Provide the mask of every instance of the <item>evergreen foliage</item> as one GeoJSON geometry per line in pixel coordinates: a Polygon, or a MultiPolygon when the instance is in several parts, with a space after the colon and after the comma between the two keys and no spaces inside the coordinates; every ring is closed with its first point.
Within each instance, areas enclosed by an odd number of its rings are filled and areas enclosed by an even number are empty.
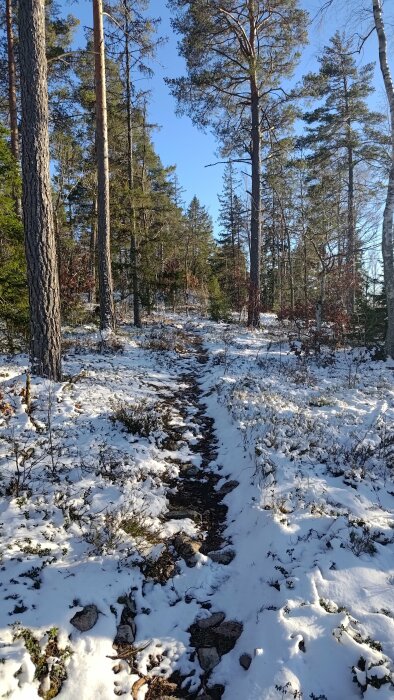
{"type": "MultiPolygon", "coordinates": [[[[151,17],[149,0],[111,0],[105,4],[106,83],[108,107],[112,272],[119,319],[129,319],[135,300],[145,315],[164,305],[174,310],[200,310],[218,320],[228,320],[231,311],[241,313],[248,305],[249,323],[258,325],[259,309],[272,310],[287,318],[302,318],[308,323],[332,322],[344,337],[362,337],[369,344],[384,336],[384,289],[379,281],[372,292],[368,288],[368,252],[375,244],[381,216],[382,194],[390,164],[389,140],[386,135],[385,116],[368,105],[374,89],[374,63],[363,65],[355,49],[354,41],[338,30],[320,53],[317,72],[307,74],[290,95],[287,86],[306,38],[306,15],[296,0],[254,2],[169,0],[173,26],[180,38],[179,52],[186,62],[185,76],[167,79],[180,113],[187,113],[198,127],[213,130],[225,162],[217,235],[206,207],[195,197],[185,206],[175,166],[164,167],[154,145],[154,126],[149,119],[149,95],[138,92],[138,77],[152,74],[152,59],[160,42],[158,19],[151,17]]],[[[54,217],[63,321],[74,323],[97,319],[97,199],[94,58],[92,34],[87,30],[85,46],[74,51],[73,38],[78,21],[58,0],[46,0],[46,30],[50,116],[50,138],[54,217]]],[[[18,215],[19,167],[10,154],[8,132],[2,127],[0,135],[0,325],[7,342],[27,334],[28,309],[22,224],[18,215]]],[[[9,124],[5,24],[1,15],[0,90],[0,114],[3,125],[9,124]]],[[[19,81],[18,51],[15,70],[19,81]]],[[[16,102],[20,113],[19,84],[16,102]]],[[[14,17],[16,48],[18,28],[14,17]]]]}
{"type": "Polygon", "coordinates": [[[5,128],[0,127],[0,270],[0,341],[5,340],[7,349],[13,349],[18,338],[26,339],[28,332],[28,299],[26,277],[26,267],[24,255],[23,234],[22,224],[15,211],[15,190],[20,188],[20,180],[17,165],[13,158],[7,141],[5,128]]]}

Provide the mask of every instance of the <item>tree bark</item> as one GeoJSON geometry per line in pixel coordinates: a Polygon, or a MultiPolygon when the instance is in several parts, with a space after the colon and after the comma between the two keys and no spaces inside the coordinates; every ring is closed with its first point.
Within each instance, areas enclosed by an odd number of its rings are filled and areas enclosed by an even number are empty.
{"type": "Polygon", "coordinates": [[[107,116],[106,83],[105,72],[105,56],[102,0],[93,0],[94,51],[95,55],[95,84],[96,106],[96,135],[98,202],[98,272],[100,307],[100,326],[102,331],[111,332],[115,329],[115,316],[113,294],[110,243],[110,214],[109,181],[108,137],[107,116]]]}
{"type": "Polygon", "coordinates": [[[21,130],[22,142],[23,212],[29,292],[31,337],[30,356],[33,372],[56,381],[61,379],[61,338],[59,285],[56,256],[50,171],[48,115],[47,69],[45,35],[45,0],[25,0],[19,3],[19,48],[21,83],[22,126],[21,130]]]}
{"type": "MultiPolygon", "coordinates": [[[[8,96],[10,124],[11,150],[15,159],[19,164],[20,156],[17,105],[16,70],[13,25],[12,4],[12,0],[6,0],[6,18],[7,40],[8,76],[8,96]]],[[[15,204],[15,210],[18,216],[21,216],[21,212],[22,208],[20,194],[15,192],[14,196],[15,204]]]]}
{"type": "Polygon", "coordinates": [[[349,110],[349,92],[346,77],[344,77],[344,93],[345,99],[346,121],[347,154],[348,174],[348,195],[347,218],[347,234],[346,257],[349,280],[349,285],[347,299],[347,312],[352,316],[355,310],[356,290],[356,234],[355,217],[354,194],[354,158],[352,142],[352,125],[349,110]]]}
{"type": "Polygon", "coordinates": [[[389,356],[394,358],[394,270],[393,237],[394,191],[394,87],[387,57],[387,42],[382,13],[382,5],[381,0],[372,0],[373,11],[379,46],[379,60],[390,110],[391,140],[391,156],[392,160],[390,169],[386,200],[383,217],[382,234],[382,248],[385,290],[387,302],[387,318],[386,351],[389,356]]]}
{"type": "Polygon", "coordinates": [[[90,280],[90,284],[91,284],[88,295],[88,299],[90,303],[94,303],[97,301],[96,278],[96,264],[97,242],[97,195],[94,193],[93,200],[93,209],[92,214],[90,235],[89,254],[90,280]]]}
{"type": "MultiPolygon", "coordinates": [[[[255,327],[260,326],[261,288],[261,145],[259,99],[256,71],[251,74],[250,82],[251,98],[251,118],[252,126],[251,131],[252,141],[251,164],[252,185],[251,208],[251,230],[250,253],[250,280],[248,314],[248,325],[255,327]]],[[[251,17],[251,46],[255,46],[254,25],[254,17],[251,17]]]]}
{"type": "Polygon", "coordinates": [[[130,208],[131,242],[130,250],[132,274],[133,307],[134,325],[141,328],[140,298],[139,289],[138,262],[138,251],[136,231],[136,221],[134,195],[133,143],[132,113],[131,90],[130,43],[130,12],[128,0],[123,0],[125,15],[125,50],[126,72],[127,131],[128,141],[128,181],[130,200],[129,204],[130,208]]]}

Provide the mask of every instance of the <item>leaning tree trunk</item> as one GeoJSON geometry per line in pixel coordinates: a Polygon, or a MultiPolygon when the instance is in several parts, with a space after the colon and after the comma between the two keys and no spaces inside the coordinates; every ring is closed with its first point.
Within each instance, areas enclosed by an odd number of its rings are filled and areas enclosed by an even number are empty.
{"type": "MultiPolygon", "coordinates": [[[[8,76],[8,96],[10,121],[11,151],[16,161],[19,162],[20,155],[19,150],[18,118],[17,109],[16,67],[15,58],[14,36],[13,29],[12,0],[6,0],[6,17],[7,39],[8,76]]],[[[15,193],[14,196],[16,213],[21,216],[21,202],[19,193],[15,193]]]]}
{"type": "Polygon", "coordinates": [[[102,0],[93,0],[94,49],[95,57],[95,85],[96,107],[96,134],[98,201],[98,271],[100,310],[100,328],[106,332],[112,332],[115,327],[115,317],[113,295],[110,244],[110,213],[109,180],[108,137],[105,67],[105,56],[102,0]]]}
{"type": "Polygon", "coordinates": [[[394,358],[394,267],[393,242],[394,185],[394,88],[387,57],[387,43],[382,14],[382,5],[381,0],[372,0],[375,25],[378,37],[379,47],[379,60],[390,110],[391,136],[391,155],[392,159],[387,190],[387,194],[383,218],[382,235],[382,248],[384,275],[384,281],[387,303],[387,320],[386,351],[390,357],[394,358]]]}
{"type": "Polygon", "coordinates": [[[59,286],[57,268],[50,175],[46,46],[45,39],[45,0],[23,0],[19,5],[19,49],[21,84],[22,126],[21,130],[22,142],[23,210],[29,291],[31,338],[30,355],[33,372],[57,381],[61,378],[61,338],[59,286]]]}

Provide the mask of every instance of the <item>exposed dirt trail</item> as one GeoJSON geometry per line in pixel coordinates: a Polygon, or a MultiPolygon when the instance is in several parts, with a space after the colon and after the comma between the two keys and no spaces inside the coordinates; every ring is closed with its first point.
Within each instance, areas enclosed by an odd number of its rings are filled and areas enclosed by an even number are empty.
{"type": "MultiPolygon", "coordinates": [[[[166,681],[154,675],[155,663],[152,657],[152,674],[144,675],[135,685],[133,691],[136,699],[140,688],[147,684],[146,700],[177,698],[192,700],[199,698],[219,700],[224,692],[224,685],[209,686],[211,671],[220,661],[221,657],[232,649],[242,632],[242,626],[239,622],[226,620],[224,613],[213,609],[209,599],[200,600],[198,588],[198,570],[202,555],[208,557],[222,569],[233,560],[235,553],[225,535],[227,507],[223,502],[224,496],[237,486],[237,482],[227,482],[218,490],[217,485],[223,476],[217,463],[218,447],[214,420],[206,414],[206,406],[200,384],[209,358],[200,338],[191,333],[188,337],[188,355],[179,358],[179,363],[186,367],[179,376],[179,390],[170,400],[168,395],[160,395],[170,415],[166,428],[167,436],[162,445],[164,450],[176,453],[187,445],[190,455],[197,458],[190,461],[179,461],[179,477],[167,481],[169,510],[166,516],[166,520],[179,520],[190,518],[196,526],[196,533],[192,538],[182,531],[169,541],[160,558],[152,565],[145,565],[142,570],[146,579],[146,605],[149,606],[149,582],[153,579],[156,585],[166,585],[171,578],[176,582],[176,587],[189,592],[184,596],[185,603],[198,602],[202,613],[201,618],[198,612],[187,631],[189,635],[189,646],[186,652],[194,667],[193,671],[187,675],[176,672],[166,681]],[[180,566],[182,559],[187,566],[180,566]],[[180,417],[182,424],[177,426],[180,417]],[[194,435],[191,439],[191,429],[194,435]]],[[[155,636],[161,638],[160,622],[158,618],[155,636]]],[[[165,458],[167,462],[174,462],[176,458],[170,456],[165,458]]],[[[133,671],[139,671],[137,662],[133,661],[133,671]]],[[[138,616],[136,620],[138,637],[138,616]]]]}

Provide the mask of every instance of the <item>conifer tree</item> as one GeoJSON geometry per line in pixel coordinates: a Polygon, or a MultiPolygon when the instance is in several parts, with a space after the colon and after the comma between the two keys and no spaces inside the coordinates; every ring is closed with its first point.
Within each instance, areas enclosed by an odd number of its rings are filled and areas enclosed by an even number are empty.
{"type": "Polygon", "coordinates": [[[185,216],[184,238],[182,254],[183,254],[185,294],[186,307],[188,308],[190,300],[194,300],[193,295],[206,295],[208,281],[210,274],[210,257],[213,251],[213,226],[211,218],[206,209],[200,202],[195,195],[191,201],[186,211],[185,216]]]}
{"type": "Polygon", "coordinates": [[[378,37],[379,51],[379,62],[390,110],[390,131],[391,161],[383,219],[382,234],[382,248],[384,275],[384,281],[387,304],[387,318],[386,351],[390,357],[394,358],[394,257],[393,246],[394,242],[393,227],[394,199],[394,85],[388,61],[387,40],[383,17],[381,0],[373,0],[372,4],[375,26],[378,37]]]}
{"type": "Polygon", "coordinates": [[[33,371],[56,381],[61,378],[61,340],[59,288],[53,220],[52,196],[50,178],[48,115],[47,69],[45,49],[45,9],[44,0],[26,0],[19,3],[19,49],[21,84],[22,124],[21,132],[22,138],[23,210],[29,291],[31,338],[30,354],[33,371]]]}
{"type": "Polygon", "coordinates": [[[13,155],[7,142],[5,129],[0,126],[0,319],[5,329],[6,350],[11,351],[15,348],[17,339],[26,339],[28,335],[28,300],[26,286],[26,268],[23,243],[23,227],[19,216],[15,210],[15,194],[19,199],[20,183],[19,166],[13,155]]]}
{"type": "Polygon", "coordinates": [[[305,39],[305,13],[299,9],[297,0],[245,0],[241,2],[212,0],[208,7],[205,0],[170,0],[169,4],[174,12],[173,24],[175,31],[181,34],[180,53],[186,59],[187,76],[169,81],[173,93],[176,97],[181,109],[189,113],[195,123],[203,127],[211,126],[223,147],[251,164],[250,281],[248,319],[249,325],[259,326],[261,258],[261,162],[262,132],[272,130],[272,122],[269,118],[270,98],[281,89],[281,79],[291,74],[297,58],[297,48],[305,39]]]}
{"type": "Polygon", "coordinates": [[[320,68],[318,73],[307,75],[304,80],[304,88],[306,93],[319,100],[319,105],[313,110],[304,114],[304,119],[308,126],[307,136],[302,141],[304,146],[308,146],[312,153],[311,158],[317,169],[331,162],[333,170],[337,170],[339,177],[346,182],[346,231],[343,249],[343,257],[347,267],[342,270],[347,278],[348,291],[344,303],[349,314],[354,313],[357,284],[357,261],[360,242],[357,238],[357,172],[362,164],[368,163],[372,169],[382,157],[382,138],[380,133],[383,116],[369,108],[367,98],[374,92],[373,81],[374,64],[370,63],[359,68],[356,63],[351,40],[337,32],[325,48],[319,60],[320,68]]]}
{"type": "Polygon", "coordinates": [[[99,276],[100,320],[101,331],[112,332],[115,327],[115,317],[113,295],[110,241],[110,203],[109,180],[108,141],[107,108],[105,62],[105,54],[102,0],[93,0],[94,47],[95,57],[95,85],[96,107],[96,135],[98,200],[98,236],[99,276]]]}
{"type": "Polygon", "coordinates": [[[228,163],[225,169],[223,177],[223,192],[219,197],[220,207],[220,231],[218,239],[218,247],[216,267],[216,272],[230,307],[235,310],[241,311],[246,301],[246,279],[245,240],[247,225],[245,204],[239,193],[239,187],[234,170],[233,163],[228,163]]]}

